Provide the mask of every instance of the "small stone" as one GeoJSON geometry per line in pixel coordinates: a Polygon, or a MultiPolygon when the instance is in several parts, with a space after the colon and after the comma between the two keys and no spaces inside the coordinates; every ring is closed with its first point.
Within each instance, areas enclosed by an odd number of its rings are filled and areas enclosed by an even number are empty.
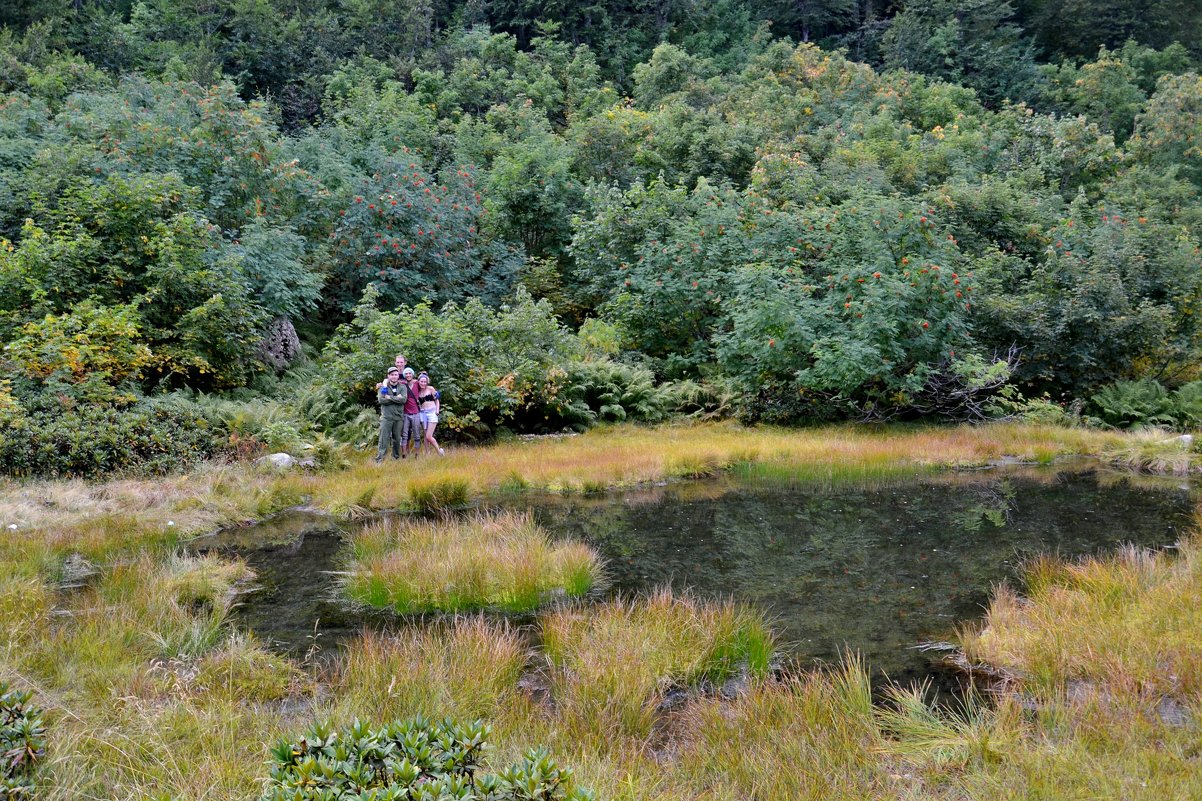
{"type": "Polygon", "coordinates": [[[72,553],[64,560],[62,568],[61,581],[64,586],[79,586],[85,583],[98,574],[99,570],[94,564],[78,553],[72,553]]]}
{"type": "Polygon", "coordinates": [[[744,675],[739,675],[731,678],[726,681],[719,690],[720,694],[724,699],[733,700],[743,695],[748,691],[749,687],[747,679],[744,675]]]}
{"type": "Polygon", "coordinates": [[[1182,727],[1190,724],[1191,716],[1188,708],[1173,698],[1165,696],[1157,705],[1157,712],[1162,721],[1168,726],[1175,727],[1182,727]]]}
{"type": "Polygon", "coordinates": [[[170,519],[167,523],[167,527],[171,527],[175,526],[175,521],[171,520],[170,519]]]}

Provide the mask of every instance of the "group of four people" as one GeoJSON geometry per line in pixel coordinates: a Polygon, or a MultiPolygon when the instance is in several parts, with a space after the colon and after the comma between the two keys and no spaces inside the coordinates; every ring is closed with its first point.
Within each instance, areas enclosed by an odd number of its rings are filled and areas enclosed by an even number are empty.
{"type": "Polygon", "coordinates": [[[377,385],[377,400],[381,409],[380,432],[376,462],[382,462],[390,450],[394,459],[400,459],[427,446],[441,455],[446,453],[434,437],[441,409],[440,394],[430,383],[429,375],[423,371],[415,375],[414,370],[406,365],[405,356],[398,354],[384,381],[377,385]]]}

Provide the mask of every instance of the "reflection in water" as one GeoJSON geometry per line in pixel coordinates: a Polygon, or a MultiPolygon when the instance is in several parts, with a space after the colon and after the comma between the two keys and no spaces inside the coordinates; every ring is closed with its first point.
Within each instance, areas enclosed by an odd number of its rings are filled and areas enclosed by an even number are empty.
{"type": "MultiPolygon", "coordinates": [[[[1175,542],[1192,522],[1191,492],[1179,482],[1131,481],[1106,472],[1043,469],[958,473],[871,486],[820,488],[736,478],[592,496],[528,496],[509,504],[532,510],[541,524],[555,535],[585,539],[608,560],[609,593],[627,594],[666,584],[707,597],[726,596],[756,604],[770,616],[787,652],[802,660],[834,661],[845,646],[861,653],[872,670],[900,680],[929,674],[930,658],[912,648],[919,642],[950,637],[958,623],[979,619],[993,584],[1014,578],[1022,558],[1049,551],[1068,556],[1091,554],[1128,542],[1157,547],[1175,542]]],[[[342,566],[340,530],[327,519],[292,514],[277,521],[204,541],[203,548],[240,552],[258,572],[264,588],[243,609],[244,622],[262,636],[296,652],[308,649],[317,620],[325,646],[362,626],[364,617],[343,607],[335,598],[335,572],[342,566]]]]}
{"type": "Polygon", "coordinates": [[[847,487],[824,491],[795,487],[744,485],[720,497],[703,499],[676,498],[671,490],[650,504],[636,493],[604,499],[570,498],[532,503],[546,528],[592,542],[609,560],[613,591],[628,592],[662,584],[690,588],[704,596],[726,595],[754,603],[768,612],[787,649],[802,659],[836,660],[844,647],[863,653],[870,668],[898,679],[927,673],[930,660],[912,647],[920,642],[950,637],[958,623],[979,619],[993,584],[1014,578],[1022,558],[1047,551],[1073,556],[1096,553],[1127,541],[1157,547],[1175,542],[1192,520],[1190,494],[1173,483],[1147,490],[1124,482],[1100,482],[1095,472],[1059,473],[1037,480],[1020,475],[976,474],[973,481],[928,479],[873,488],[847,487]]]}

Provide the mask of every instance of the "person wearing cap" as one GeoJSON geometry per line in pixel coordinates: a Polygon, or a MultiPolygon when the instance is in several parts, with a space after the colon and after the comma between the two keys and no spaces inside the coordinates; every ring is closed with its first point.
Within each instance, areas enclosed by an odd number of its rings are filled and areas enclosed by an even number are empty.
{"type": "Polygon", "coordinates": [[[387,380],[381,385],[377,393],[377,398],[381,411],[380,430],[376,462],[381,463],[390,449],[394,459],[403,458],[404,454],[402,439],[405,405],[410,393],[408,385],[401,380],[401,371],[393,366],[388,372],[387,380]]]}
{"type": "Polygon", "coordinates": [[[404,405],[404,417],[401,434],[401,450],[403,455],[420,449],[425,436],[424,428],[420,420],[420,407],[417,395],[417,383],[414,377],[414,370],[409,367],[405,367],[402,373],[403,380],[408,392],[404,405]]]}

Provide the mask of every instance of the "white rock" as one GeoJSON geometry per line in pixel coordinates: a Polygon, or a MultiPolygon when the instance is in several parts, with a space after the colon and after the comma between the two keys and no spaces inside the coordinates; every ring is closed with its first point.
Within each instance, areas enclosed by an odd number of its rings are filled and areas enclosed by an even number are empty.
{"type": "Polygon", "coordinates": [[[281,452],[272,454],[262,457],[256,461],[256,464],[268,464],[276,468],[283,469],[287,469],[293,467],[297,461],[292,456],[286,453],[281,452]]]}

